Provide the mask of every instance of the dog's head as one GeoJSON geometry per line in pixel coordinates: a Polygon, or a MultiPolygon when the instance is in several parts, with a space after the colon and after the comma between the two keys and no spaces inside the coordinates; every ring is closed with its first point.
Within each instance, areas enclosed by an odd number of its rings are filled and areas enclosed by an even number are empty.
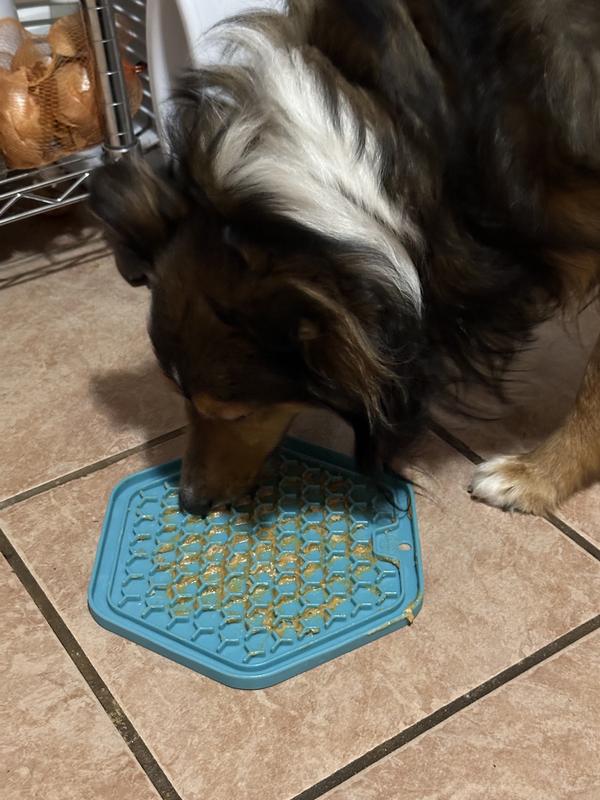
{"type": "Polygon", "coordinates": [[[218,212],[184,194],[173,178],[153,172],[146,164],[123,163],[105,168],[95,176],[92,205],[110,226],[119,270],[131,285],[147,285],[151,291],[149,334],[162,370],[188,400],[193,433],[184,469],[183,501],[188,508],[199,508],[208,500],[229,500],[251,488],[266,456],[277,444],[298,410],[310,406],[324,406],[338,413],[355,428],[358,456],[365,468],[372,468],[384,453],[413,431],[418,378],[419,322],[415,312],[389,282],[384,257],[374,251],[322,237],[287,222],[264,218],[257,228],[223,218],[218,212]]]}
{"type": "Polygon", "coordinates": [[[419,363],[422,344],[419,279],[409,253],[416,237],[403,211],[382,189],[380,144],[369,107],[362,110],[341,93],[332,104],[334,86],[325,84],[321,67],[303,60],[296,52],[272,46],[267,61],[257,54],[254,65],[194,74],[184,89],[174,127],[178,135],[171,164],[161,172],[138,160],[112,165],[95,174],[91,203],[111,231],[120,271],[131,284],[146,284],[151,290],[150,336],[162,369],[188,400],[193,435],[184,468],[182,499],[187,508],[204,507],[207,501],[229,500],[251,488],[267,455],[279,441],[297,411],[306,406],[329,407],[355,428],[358,461],[371,470],[396,446],[414,434],[423,387],[419,363]]]}

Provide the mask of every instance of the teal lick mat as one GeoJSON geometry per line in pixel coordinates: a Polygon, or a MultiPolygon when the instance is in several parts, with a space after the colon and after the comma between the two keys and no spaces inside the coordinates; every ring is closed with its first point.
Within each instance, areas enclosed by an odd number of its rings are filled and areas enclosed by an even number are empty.
{"type": "Polygon", "coordinates": [[[269,461],[255,496],[244,498],[232,509],[216,508],[204,519],[180,513],[178,502],[179,461],[135,473],[118,484],[110,499],[89,588],[89,609],[96,620],[108,629],[234,688],[255,689],[273,685],[412,622],[420,609],[423,596],[422,564],[412,489],[393,475],[385,479],[394,504],[356,472],[352,461],[335,453],[288,439],[269,461]]]}

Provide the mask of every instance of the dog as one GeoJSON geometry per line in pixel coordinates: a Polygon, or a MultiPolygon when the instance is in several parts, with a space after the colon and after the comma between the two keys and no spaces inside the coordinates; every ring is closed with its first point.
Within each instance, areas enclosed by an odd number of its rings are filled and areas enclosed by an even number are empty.
{"type": "MultiPolygon", "coordinates": [[[[537,325],[573,301],[582,304],[595,296],[600,276],[600,6],[596,0],[289,0],[282,11],[248,14],[226,21],[214,33],[224,39],[222,62],[183,75],[173,103],[167,163],[156,169],[136,158],[104,167],[93,178],[92,207],[107,225],[121,274],[132,284],[151,289],[150,338],[163,371],[187,400],[191,432],[182,475],[181,504],[189,512],[204,513],[214,502],[231,502],[254,487],[264,462],[300,411],[310,406],[330,409],[353,426],[357,464],[374,477],[427,426],[433,404],[457,397],[457,388],[475,381],[499,393],[511,361],[531,340],[537,325]]],[[[476,469],[471,488],[475,498],[505,509],[544,515],[582,487],[600,478],[600,344],[596,345],[574,405],[561,427],[530,454],[493,459],[476,469]]]]}

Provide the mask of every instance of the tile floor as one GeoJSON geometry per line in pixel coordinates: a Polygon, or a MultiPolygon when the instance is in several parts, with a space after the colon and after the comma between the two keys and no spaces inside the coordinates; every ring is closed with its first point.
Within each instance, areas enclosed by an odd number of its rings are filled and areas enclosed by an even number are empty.
{"type": "MultiPolygon", "coordinates": [[[[445,426],[424,441],[418,456],[424,493],[417,499],[427,583],[425,605],[414,625],[264,692],[240,692],[222,686],[101,629],[86,608],[86,590],[108,493],[120,478],[146,465],[163,462],[182,452],[182,409],[158,379],[144,330],[147,293],[124,285],[96,232],[79,212],[0,231],[0,431],[0,541],[5,558],[0,563],[0,770],[10,800],[153,798],[192,800],[305,800],[320,797],[342,800],[599,800],[600,780],[600,486],[584,492],[562,509],[554,522],[503,514],[472,503],[465,489],[475,459],[501,449],[516,451],[534,441],[564,412],[584,362],[585,349],[600,326],[596,312],[584,317],[580,340],[566,339],[554,324],[542,332],[542,345],[532,356],[534,372],[543,378],[500,423],[445,426]]],[[[343,450],[350,444],[344,427],[317,416],[301,420],[297,433],[343,450]]]]}

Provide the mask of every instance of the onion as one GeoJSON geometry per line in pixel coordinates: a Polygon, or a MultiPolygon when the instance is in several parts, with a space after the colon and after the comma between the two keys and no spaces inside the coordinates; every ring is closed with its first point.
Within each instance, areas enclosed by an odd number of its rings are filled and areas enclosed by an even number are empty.
{"type": "Polygon", "coordinates": [[[9,168],[26,168],[39,165],[42,160],[42,146],[46,133],[41,117],[41,109],[36,97],[29,93],[29,84],[26,68],[21,68],[14,72],[0,72],[0,147],[9,168]]]}
{"type": "Polygon", "coordinates": [[[81,62],[70,62],[58,68],[54,75],[56,102],[55,119],[62,125],[67,126],[70,130],[75,148],[82,148],[98,142],[102,137],[94,88],[87,69],[81,62]]]}
{"type": "Polygon", "coordinates": [[[56,92],[56,119],[65,124],[75,126],[89,125],[90,120],[97,116],[95,97],[91,80],[87,69],[81,62],[72,62],[63,65],[56,70],[54,77],[56,92]]]}
{"type": "Polygon", "coordinates": [[[132,118],[137,112],[141,105],[143,97],[143,86],[135,67],[124,61],[123,64],[124,74],[131,114],[132,118]]]}
{"type": "Polygon", "coordinates": [[[52,57],[50,45],[45,40],[28,38],[24,40],[12,60],[12,70],[15,71],[25,67],[30,87],[36,86],[46,80],[50,75],[54,68],[54,61],[52,57]]]}
{"type": "Polygon", "coordinates": [[[5,18],[0,20],[0,52],[10,54],[12,58],[18,49],[27,35],[24,28],[17,20],[10,18],[5,18]]]}
{"type": "Polygon", "coordinates": [[[48,34],[48,41],[55,55],[70,58],[84,54],[86,50],[86,36],[81,15],[76,13],[59,18],[51,27],[48,34]]]}

